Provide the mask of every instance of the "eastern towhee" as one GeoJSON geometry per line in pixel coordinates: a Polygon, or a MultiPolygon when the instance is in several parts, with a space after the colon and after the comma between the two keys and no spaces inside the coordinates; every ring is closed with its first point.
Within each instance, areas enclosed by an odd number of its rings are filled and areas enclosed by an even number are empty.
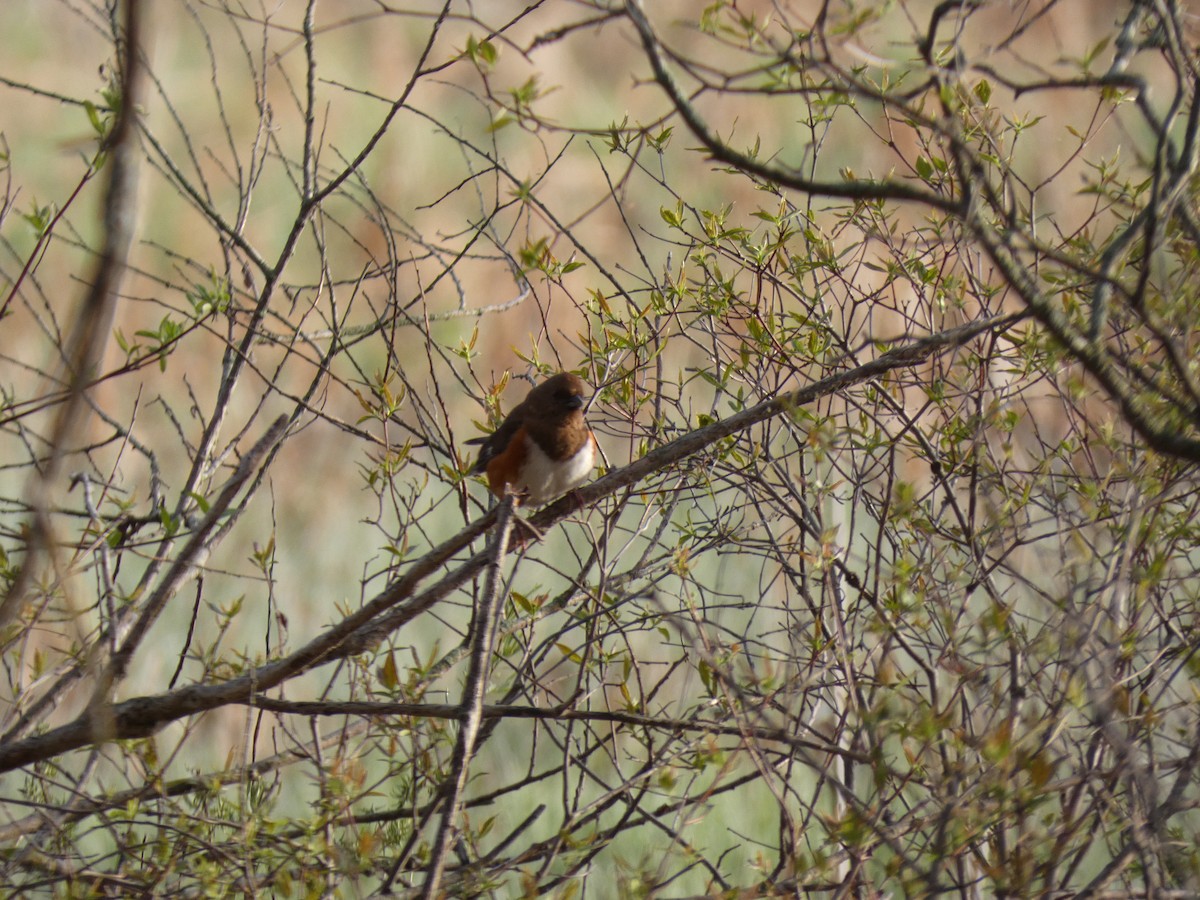
{"type": "Polygon", "coordinates": [[[486,472],[491,492],[502,499],[506,493],[518,495],[520,502],[538,506],[572,490],[587,480],[596,463],[596,441],[582,414],[587,385],[574,374],[563,372],[555,375],[531,389],[525,399],[513,409],[493,434],[465,442],[484,445],[471,473],[486,472]]]}

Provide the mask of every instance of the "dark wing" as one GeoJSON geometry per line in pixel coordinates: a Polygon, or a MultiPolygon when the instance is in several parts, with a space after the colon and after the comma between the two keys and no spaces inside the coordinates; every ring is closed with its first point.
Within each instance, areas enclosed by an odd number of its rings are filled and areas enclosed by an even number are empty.
{"type": "Polygon", "coordinates": [[[470,439],[464,443],[482,445],[478,459],[470,471],[474,474],[486,472],[488,463],[505,450],[524,421],[523,408],[525,404],[519,404],[502,423],[498,429],[489,436],[470,439]]]}

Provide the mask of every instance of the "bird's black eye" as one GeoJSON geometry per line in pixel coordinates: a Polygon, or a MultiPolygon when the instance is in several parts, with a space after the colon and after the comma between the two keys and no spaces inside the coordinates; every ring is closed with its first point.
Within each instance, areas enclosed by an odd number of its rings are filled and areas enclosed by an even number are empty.
{"type": "Polygon", "coordinates": [[[579,409],[583,406],[583,399],[581,395],[569,390],[566,389],[556,392],[556,398],[558,405],[561,409],[573,411],[579,409]]]}

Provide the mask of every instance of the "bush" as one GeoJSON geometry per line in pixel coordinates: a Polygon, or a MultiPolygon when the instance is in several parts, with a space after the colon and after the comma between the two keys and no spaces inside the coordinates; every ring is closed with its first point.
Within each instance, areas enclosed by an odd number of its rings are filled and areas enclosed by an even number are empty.
{"type": "Polygon", "coordinates": [[[358,4],[141,4],[6,8],[9,49],[4,155],[0,536],[4,886],[14,894],[364,896],[375,893],[643,896],[774,894],[1144,895],[1199,890],[1195,807],[1200,748],[1196,478],[1200,449],[1196,180],[1200,60],[1190,18],[1174,4],[794,3],[358,4]],[[587,412],[605,459],[596,480],[539,510],[490,502],[465,441],[492,431],[532,385],[557,370],[576,371],[595,389],[587,412]]]}

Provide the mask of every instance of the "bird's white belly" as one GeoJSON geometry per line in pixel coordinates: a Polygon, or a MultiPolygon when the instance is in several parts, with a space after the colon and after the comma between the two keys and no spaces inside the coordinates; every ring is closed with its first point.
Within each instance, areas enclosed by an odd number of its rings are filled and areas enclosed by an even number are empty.
{"type": "Polygon", "coordinates": [[[554,462],[530,437],[526,436],[526,457],[522,473],[524,478],[514,486],[519,491],[528,491],[528,502],[535,505],[541,505],[575,488],[588,478],[595,466],[595,446],[592,440],[587,441],[581,450],[567,461],[554,462]]]}

